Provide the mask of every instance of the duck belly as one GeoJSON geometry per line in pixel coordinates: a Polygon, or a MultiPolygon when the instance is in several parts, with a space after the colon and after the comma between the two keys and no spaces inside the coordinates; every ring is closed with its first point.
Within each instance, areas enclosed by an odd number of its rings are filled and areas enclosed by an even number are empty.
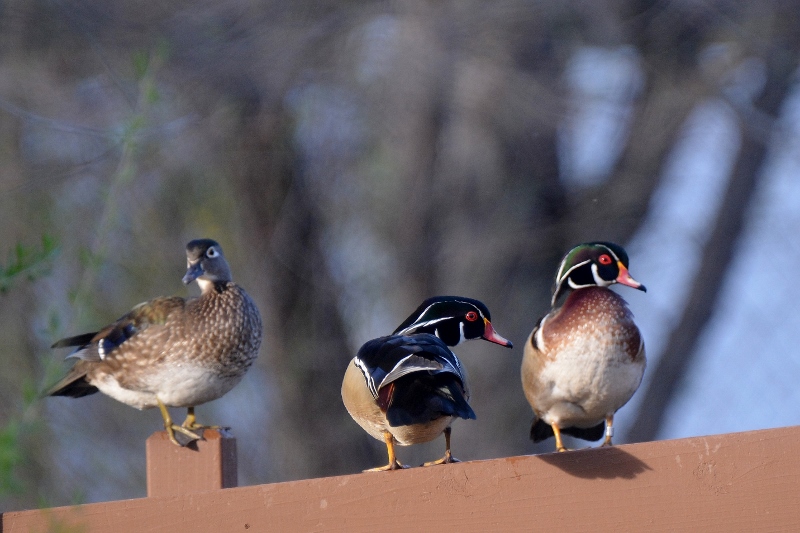
{"type": "Polygon", "coordinates": [[[242,376],[221,376],[212,369],[192,364],[183,363],[174,365],[168,370],[140,377],[135,384],[119,381],[113,373],[98,372],[91,380],[92,385],[96,386],[100,391],[118,401],[139,409],[156,407],[159,400],[166,405],[172,407],[193,407],[216,399],[227,393],[240,381],[242,376]]]}
{"type": "Polygon", "coordinates": [[[342,389],[342,399],[347,411],[356,422],[370,435],[380,441],[384,441],[383,432],[387,431],[392,434],[396,443],[403,446],[411,445],[430,441],[438,437],[451,422],[455,418],[447,415],[425,423],[400,426],[390,426],[384,414],[364,383],[363,375],[352,360],[346,371],[342,389]]]}
{"type": "Polygon", "coordinates": [[[363,375],[356,366],[354,360],[350,361],[346,371],[342,386],[342,399],[346,409],[352,418],[371,436],[378,440],[383,441],[383,433],[388,427],[385,417],[366,386],[363,375]]]}
{"type": "Polygon", "coordinates": [[[580,343],[564,350],[554,359],[546,363],[540,376],[539,392],[540,416],[545,422],[563,427],[591,427],[612,415],[630,400],[641,382],[645,367],[645,360],[643,356],[632,359],[627,352],[612,347],[582,346],[589,343],[580,343]]]}
{"type": "Polygon", "coordinates": [[[432,441],[442,434],[445,428],[451,424],[455,417],[449,416],[445,416],[425,423],[403,426],[387,427],[388,431],[393,435],[395,441],[400,445],[406,446],[416,444],[432,441]]]}

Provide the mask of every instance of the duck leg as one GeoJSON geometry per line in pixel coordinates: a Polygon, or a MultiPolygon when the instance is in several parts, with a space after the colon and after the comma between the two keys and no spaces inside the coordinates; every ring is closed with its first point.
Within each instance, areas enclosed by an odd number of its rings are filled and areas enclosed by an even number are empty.
{"type": "Polygon", "coordinates": [[[608,446],[612,446],[613,426],[613,415],[606,418],[606,423],[605,438],[604,443],[600,446],[604,447],[608,446]]]}
{"type": "Polygon", "coordinates": [[[555,424],[551,424],[555,438],[556,442],[556,452],[565,452],[569,450],[563,446],[561,434],[559,427],[555,424]]]}
{"type": "Polygon", "coordinates": [[[201,439],[201,437],[184,427],[173,423],[170,415],[166,407],[161,400],[157,398],[158,406],[161,412],[164,423],[165,430],[166,430],[170,441],[174,443],[175,445],[183,447],[190,442],[201,439]],[[187,443],[182,444],[176,439],[175,432],[176,430],[190,439],[187,443]]]}
{"type": "Polygon", "coordinates": [[[196,418],[194,409],[194,406],[187,408],[187,417],[181,425],[181,427],[190,430],[207,429],[211,429],[218,430],[222,427],[215,425],[204,425],[196,423],[196,418]]]}
{"type": "Polygon", "coordinates": [[[391,433],[384,430],[383,435],[387,447],[388,457],[389,461],[387,465],[366,470],[363,472],[372,472],[402,469],[408,468],[407,466],[400,463],[397,460],[394,449],[394,439],[391,433]]]}
{"type": "Polygon", "coordinates": [[[428,466],[458,462],[461,462],[452,456],[451,451],[451,427],[448,426],[444,431],[445,440],[446,444],[446,448],[445,455],[441,458],[437,460],[425,463],[421,466],[428,466]]]}

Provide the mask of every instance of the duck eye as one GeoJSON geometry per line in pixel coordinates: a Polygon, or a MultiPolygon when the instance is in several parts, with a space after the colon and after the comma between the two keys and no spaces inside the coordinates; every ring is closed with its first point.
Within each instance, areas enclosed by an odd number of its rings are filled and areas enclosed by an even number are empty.
{"type": "Polygon", "coordinates": [[[206,256],[209,258],[214,258],[218,257],[219,254],[216,249],[217,248],[211,247],[206,251],[206,256]]]}
{"type": "Polygon", "coordinates": [[[604,254],[599,256],[598,261],[601,265],[608,265],[612,263],[612,261],[611,257],[607,254],[604,254]]]}
{"type": "Polygon", "coordinates": [[[478,314],[474,311],[470,311],[466,313],[465,318],[469,321],[471,322],[477,320],[478,316],[478,314]]]}

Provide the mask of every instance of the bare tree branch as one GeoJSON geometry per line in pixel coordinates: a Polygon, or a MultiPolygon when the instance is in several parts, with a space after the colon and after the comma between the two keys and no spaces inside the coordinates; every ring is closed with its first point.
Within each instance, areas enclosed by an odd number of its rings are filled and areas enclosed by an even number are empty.
{"type": "MultiPolygon", "coordinates": [[[[656,437],[669,404],[685,375],[697,350],[698,340],[714,311],[721,312],[718,302],[726,277],[726,273],[735,254],[760,175],[768,155],[768,145],[763,144],[762,131],[752,131],[745,122],[742,146],[710,236],[703,252],[699,270],[694,280],[688,301],[681,319],[671,334],[666,349],[655,368],[649,370],[655,374],[644,394],[640,410],[625,441],[632,442],[652,440],[656,437]]],[[[769,75],[764,92],[755,106],[770,116],[777,116],[789,89],[797,66],[794,55],[789,56],[776,52],[768,55],[769,75]]]]}

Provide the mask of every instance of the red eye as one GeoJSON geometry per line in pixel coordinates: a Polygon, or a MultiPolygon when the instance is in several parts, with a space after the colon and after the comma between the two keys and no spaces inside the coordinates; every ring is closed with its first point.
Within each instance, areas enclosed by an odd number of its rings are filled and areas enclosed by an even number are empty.
{"type": "Polygon", "coordinates": [[[474,311],[469,311],[465,316],[468,321],[473,321],[477,320],[478,316],[478,314],[474,311]]]}
{"type": "Polygon", "coordinates": [[[612,263],[612,260],[610,256],[606,254],[602,254],[604,255],[599,256],[598,260],[601,265],[608,265],[612,263]]]}

